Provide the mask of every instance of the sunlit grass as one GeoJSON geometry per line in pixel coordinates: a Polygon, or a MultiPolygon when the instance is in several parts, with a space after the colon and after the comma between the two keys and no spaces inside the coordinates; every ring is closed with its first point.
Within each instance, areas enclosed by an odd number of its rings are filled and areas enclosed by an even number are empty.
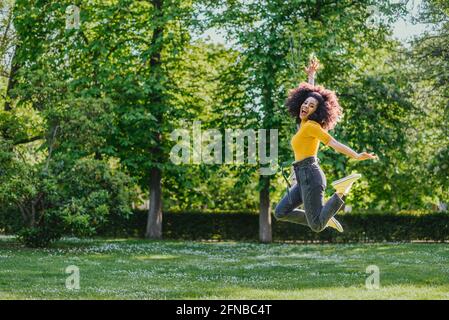
{"type": "Polygon", "coordinates": [[[65,239],[47,249],[35,249],[23,248],[12,238],[0,238],[0,299],[211,299],[449,299],[449,247],[444,244],[361,244],[337,245],[269,244],[226,242],[213,243],[208,242],[155,241],[133,240],[93,240],[65,239]],[[65,286],[66,279],[69,275],[64,272],[70,264],[80,268],[80,290],[68,290],[65,286]],[[368,290],[364,284],[368,275],[365,270],[371,264],[380,268],[380,289],[368,290]]]}

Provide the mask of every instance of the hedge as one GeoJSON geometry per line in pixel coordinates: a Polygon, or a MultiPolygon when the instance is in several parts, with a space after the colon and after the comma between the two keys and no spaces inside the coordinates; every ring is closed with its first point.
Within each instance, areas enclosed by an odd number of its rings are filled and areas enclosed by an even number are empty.
{"type": "MultiPolygon", "coordinates": [[[[423,214],[409,213],[345,213],[337,216],[346,231],[342,234],[331,229],[327,229],[320,233],[316,233],[304,226],[278,221],[273,216],[273,241],[333,242],[358,242],[409,241],[415,240],[444,242],[449,239],[449,212],[431,212],[423,214]]],[[[238,213],[165,212],[163,216],[163,237],[167,239],[200,240],[233,240],[258,241],[258,215],[254,213],[238,213]]],[[[129,236],[144,237],[147,215],[147,211],[137,211],[129,221],[116,222],[100,231],[100,235],[107,236],[129,236]]]]}

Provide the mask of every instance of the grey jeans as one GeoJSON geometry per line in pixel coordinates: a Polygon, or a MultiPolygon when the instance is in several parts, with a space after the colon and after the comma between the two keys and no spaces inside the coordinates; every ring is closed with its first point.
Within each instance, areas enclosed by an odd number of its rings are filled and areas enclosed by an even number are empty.
{"type": "Polygon", "coordinates": [[[319,164],[319,159],[315,157],[308,157],[294,164],[294,168],[297,184],[290,188],[288,193],[286,193],[276,207],[274,216],[278,220],[291,222],[306,225],[316,232],[320,232],[325,229],[328,222],[338,211],[345,202],[335,193],[324,205],[323,203],[326,184],[326,178],[319,164]],[[304,210],[296,208],[304,203],[304,210]]]}

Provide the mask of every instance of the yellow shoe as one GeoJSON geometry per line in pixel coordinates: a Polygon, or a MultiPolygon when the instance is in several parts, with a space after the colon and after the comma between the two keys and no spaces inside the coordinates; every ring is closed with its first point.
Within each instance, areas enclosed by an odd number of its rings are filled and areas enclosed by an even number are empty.
{"type": "Polygon", "coordinates": [[[355,173],[357,174],[352,174],[348,176],[333,182],[331,184],[336,190],[337,193],[340,193],[346,195],[348,194],[354,182],[361,177],[361,174],[355,173]]]}
{"type": "Polygon", "coordinates": [[[335,217],[332,217],[328,222],[326,226],[335,229],[339,232],[343,232],[344,231],[342,226],[339,222],[335,217]]]}

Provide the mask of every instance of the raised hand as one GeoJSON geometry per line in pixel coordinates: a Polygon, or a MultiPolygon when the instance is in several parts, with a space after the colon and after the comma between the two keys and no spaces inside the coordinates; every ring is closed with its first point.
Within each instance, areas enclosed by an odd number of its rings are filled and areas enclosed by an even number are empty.
{"type": "Polygon", "coordinates": [[[320,66],[320,64],[319,59],[314,56],[310,57],[309,66],[304,69],[308,76],[309,77],[314,76],[320,66]]]}

